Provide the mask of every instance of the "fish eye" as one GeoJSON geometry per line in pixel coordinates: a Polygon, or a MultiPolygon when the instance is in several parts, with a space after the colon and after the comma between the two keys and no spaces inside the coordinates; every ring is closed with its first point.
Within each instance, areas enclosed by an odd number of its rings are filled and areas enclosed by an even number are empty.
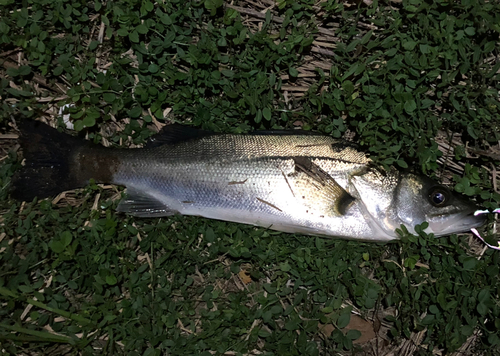
{"type": "Polygon", "coordinates": [[[429,197],[429,202],[434,206],[438,207],[443,206],[447,203],[449,198],[449,194],[448,191],[441,187],[435,187],[430,190],[429,197]]]}

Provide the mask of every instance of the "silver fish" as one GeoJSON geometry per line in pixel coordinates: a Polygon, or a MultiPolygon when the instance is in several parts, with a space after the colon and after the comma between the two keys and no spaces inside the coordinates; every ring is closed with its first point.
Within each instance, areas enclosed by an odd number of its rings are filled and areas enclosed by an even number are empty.
{"type": "Polygon", "coordinates": [[[59,132],[44,124],[27,121],[21,124],[21,142],[27,162],[14,179],[12,197],[23,200],[30,200],[37,196],[41,198],[86,185],[92,177],[96,182],[122,185],[127,188],[126,197],[119,203],[118,210],[138,217],[156,217],[176,214],[200,216],[208,218],[250,224],[284,232],[331,236],[372,241],[386,241],[399,238],[395,230],[404,224],[412,233],[415,225],[426,221],[430,224],[426,231],[438,236],[466,231],[483,224],[485,217],[473,215],[476,206],[428,178],[394,169],[386,170],[374,166],[373,162],[353,144],[322,135],[283,131],[259,132],[248,135],[215,134],[179,125],[168,125],[143,149],[106,148],[59,132]]]}

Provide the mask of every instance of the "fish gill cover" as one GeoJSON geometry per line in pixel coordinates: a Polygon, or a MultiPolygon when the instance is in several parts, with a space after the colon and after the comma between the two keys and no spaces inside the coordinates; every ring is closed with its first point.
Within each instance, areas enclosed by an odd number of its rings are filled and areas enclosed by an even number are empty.
{"type": "MultiPolygon", "coordinates": [[[[242,225],[189,217],[135,219],[115,212],[121,188],[91,184],[82,191],[64,193],[52,200],[19,203],[9,199],[8,192],[12,175],[20,168],[15,120],[20,114],[62,126],[59,110],[64,105],[78,135],[107,146],[140,146],[166,123],[177,122],[215,132],[243,133],[258,129],[302,129],[354,140],[378,165],[412,169],[438,179],[456,191],[475,199],[485,209],[498,208],[499,114],[499,59],[500,5],[495,1],[281,1],[225,2],[220,0],[152,2],[148,1],[100,2],[70,1],[22,3],[6,0],[0,8],[0,85],[2,134],[0,264],[0,347],[3,353],[31,355],[54,354],[202,355],[271,354],[400,354],[496,354],[500,343],[499,254],[469,234],[435,238],[417,228],[417,236],[401,231],[401,242],[379,245],[287,234],[242,225]]],[[[496,237],[489,232],[484,238],[494,245],[496,237]]]]}

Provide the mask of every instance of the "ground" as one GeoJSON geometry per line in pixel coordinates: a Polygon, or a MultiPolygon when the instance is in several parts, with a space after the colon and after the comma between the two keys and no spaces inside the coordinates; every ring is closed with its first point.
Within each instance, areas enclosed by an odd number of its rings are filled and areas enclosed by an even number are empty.
{"type": "MultiPolygon", "coordinates": [[[[72,354],[183,355],[332,355],[495,355],[500,351],[499,254],[470,234],[440,238],[421,233],[415,237],[403,232],[401,241],[384,245],[278,233],[259,228],[192,217],[134,219],[114,211],[123,188],[91,184],[83,190],[66,192],[49,201],[17,202],[9,198],[10,180],[22,161],[16,123],[25,117],[38,119],[105,146],[139,147],[164,125],[176,122],[218,132],[244,133],[256,129],[311,129],[356,142],[380,165],[412,170],[432,176],[486,208],[499,207],[497,166],[500,159],[499,74],[500,5],[493,1],[270,1],[113,1],[102,2],[33,0],[21,3],[5,0],[0,8],[1,185],[0,268],[0,349],[5,354],[30,355],[72,354]]],[[[493,215],[487,229],[494,233],[493,215]]]]}

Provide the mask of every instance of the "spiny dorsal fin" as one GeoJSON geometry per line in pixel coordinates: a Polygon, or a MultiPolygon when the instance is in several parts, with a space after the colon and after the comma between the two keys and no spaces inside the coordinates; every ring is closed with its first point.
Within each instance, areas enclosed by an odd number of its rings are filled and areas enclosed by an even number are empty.
{"type": "Polygon", "coordinates": [[[279,136],[326,136],[323,134],[318,132],[302,130],[291,130],[278,129],[274,130],[257,130],[250,133],[248,134],[253,135],[267,135],[274,136],[272,135],[279,136]]]}
{"type": "Polygon", "coordinates": [[[161,146],[167,144],[175,144],[201,138],[215,134],[212,132],[178,124],[165,125],[157,134],[152,136],[146,144],[144,148],[153,148],[161,146]]]}
{"type": "MultiPolygon", "coordinates": [[[[168,144],[175,144],[218,134],[193,127],[179,124],[165,125],[157,134],[152,136],[146,144],[144,148],[153,148],[168,144]]],[[[302,130],[258,130],[248,133],[248,135],[262,135],[289,136],[296,135],[301,136],[305,135],[310,136],[321,136],[321,133],[302,130]]]]}

